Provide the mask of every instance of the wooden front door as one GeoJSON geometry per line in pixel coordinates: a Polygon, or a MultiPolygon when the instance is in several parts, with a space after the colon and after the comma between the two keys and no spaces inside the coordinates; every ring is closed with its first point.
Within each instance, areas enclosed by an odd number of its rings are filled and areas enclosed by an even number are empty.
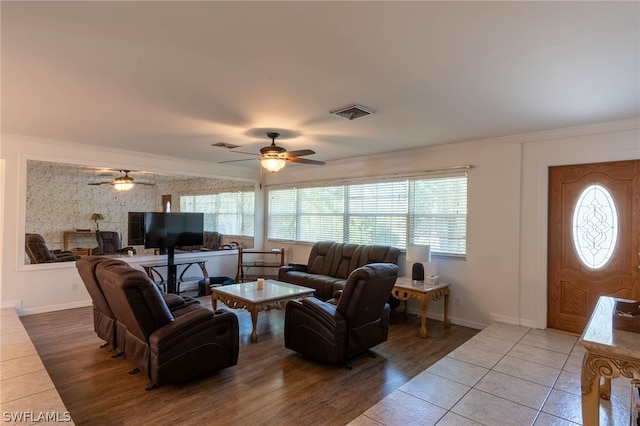
{"type": "Polygon", "coordinates": [[[640,160],[552,167],[549,171],[548,270],[548,327],[578,333],[582,333],[599,297],[603,295],[640,300],[640,160]]]}

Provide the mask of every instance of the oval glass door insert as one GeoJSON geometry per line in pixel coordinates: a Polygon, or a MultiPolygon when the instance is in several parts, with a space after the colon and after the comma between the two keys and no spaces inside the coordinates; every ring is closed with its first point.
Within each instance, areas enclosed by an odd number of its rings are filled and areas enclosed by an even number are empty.
{"type": "Polygon", "coordinates": [[[572,224],[574,245],[578,256],[585,266],[594,269],[602,268],[611,258],[615,249],[618,233],[618,219],[617,210],[613,198],[610,193],[603,185],[593,184],[586,187],[579,196],[573,214],[573,220],[572,224]]]}

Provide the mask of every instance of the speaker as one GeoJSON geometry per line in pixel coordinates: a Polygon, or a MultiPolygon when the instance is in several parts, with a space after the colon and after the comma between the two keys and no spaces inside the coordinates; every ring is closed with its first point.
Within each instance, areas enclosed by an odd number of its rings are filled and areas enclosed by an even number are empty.
{"type": "Polygon", "coordinates": [[[424,281],[424,265],[421,263],[414,263],[412,269],[412,280],[415,281],[424,281]]]}

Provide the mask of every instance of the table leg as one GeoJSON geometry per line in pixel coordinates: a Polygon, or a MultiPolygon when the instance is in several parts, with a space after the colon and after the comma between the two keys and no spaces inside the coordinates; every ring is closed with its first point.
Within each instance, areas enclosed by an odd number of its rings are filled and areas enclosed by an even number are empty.
{"type": "Polygon", "coordinates": [[[421,321],[420,336],[424,338],[428,337],[427,336],[426,321],[427,315],[427,311],[428,299],[425,295],[420,298],[421,304],[421,321]]]}
{"type": "Polygon", "coordinates": [[[218,300],[216,295],[212,293],[211,296],[213,312],[217,310],[217,300],[218,300]]]}
{"type": "Polygon", "coordinates": [[[599,410],[600,388],[600,381],[601,375],[595,371],[592,371],[591,374],[584,374],[590,368],[587,366],[589,355],[588,351],[584,357],[583,361],[581,381],[582,381],[582,412],[583,426],[599,426],[599,410]],[[585,389],[589,389],[589,393],[585,393],[585,389]]]}
{"type": "Polygon", "coordinates": [[[600,384],[599,394],[601,398],[606,400],[610,400],[611,394],[611,378],[606,378],[605,376],[604,381],[601,386],[600,384]]]}
{"type": "Polygon", "coordinates": [[[448,316],[449,307],[450,293],[448,289],[449,288],[447,288],[444,294],[444,326],[448,328],[451,324],[451,323],[448,316]]]}
{"type": "Polygon", "coordinates": [[[251,314],[252,325],[251,340],[252,342],[256,342],[258,337],[257,333],[257,329],[258,309],[255,307],[249,309],[251,314]]]}

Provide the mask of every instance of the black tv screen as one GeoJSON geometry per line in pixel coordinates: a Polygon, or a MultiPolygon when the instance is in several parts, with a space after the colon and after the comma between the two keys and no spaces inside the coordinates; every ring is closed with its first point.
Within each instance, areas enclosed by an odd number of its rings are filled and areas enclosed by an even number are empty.
{"type": "Polygon", "coordinates": [[[139,245],[145,245],[145,231],[144,222],[145,212],[128,212],[128,246],[139,245]]]}
{"type": "Polygon", "coordinates": [[[145,248],[171,248],[176,246],[203,245],[204,213],[175,213],[153,212],[146,212],[144,217],[145,239],[145,248]]]}

